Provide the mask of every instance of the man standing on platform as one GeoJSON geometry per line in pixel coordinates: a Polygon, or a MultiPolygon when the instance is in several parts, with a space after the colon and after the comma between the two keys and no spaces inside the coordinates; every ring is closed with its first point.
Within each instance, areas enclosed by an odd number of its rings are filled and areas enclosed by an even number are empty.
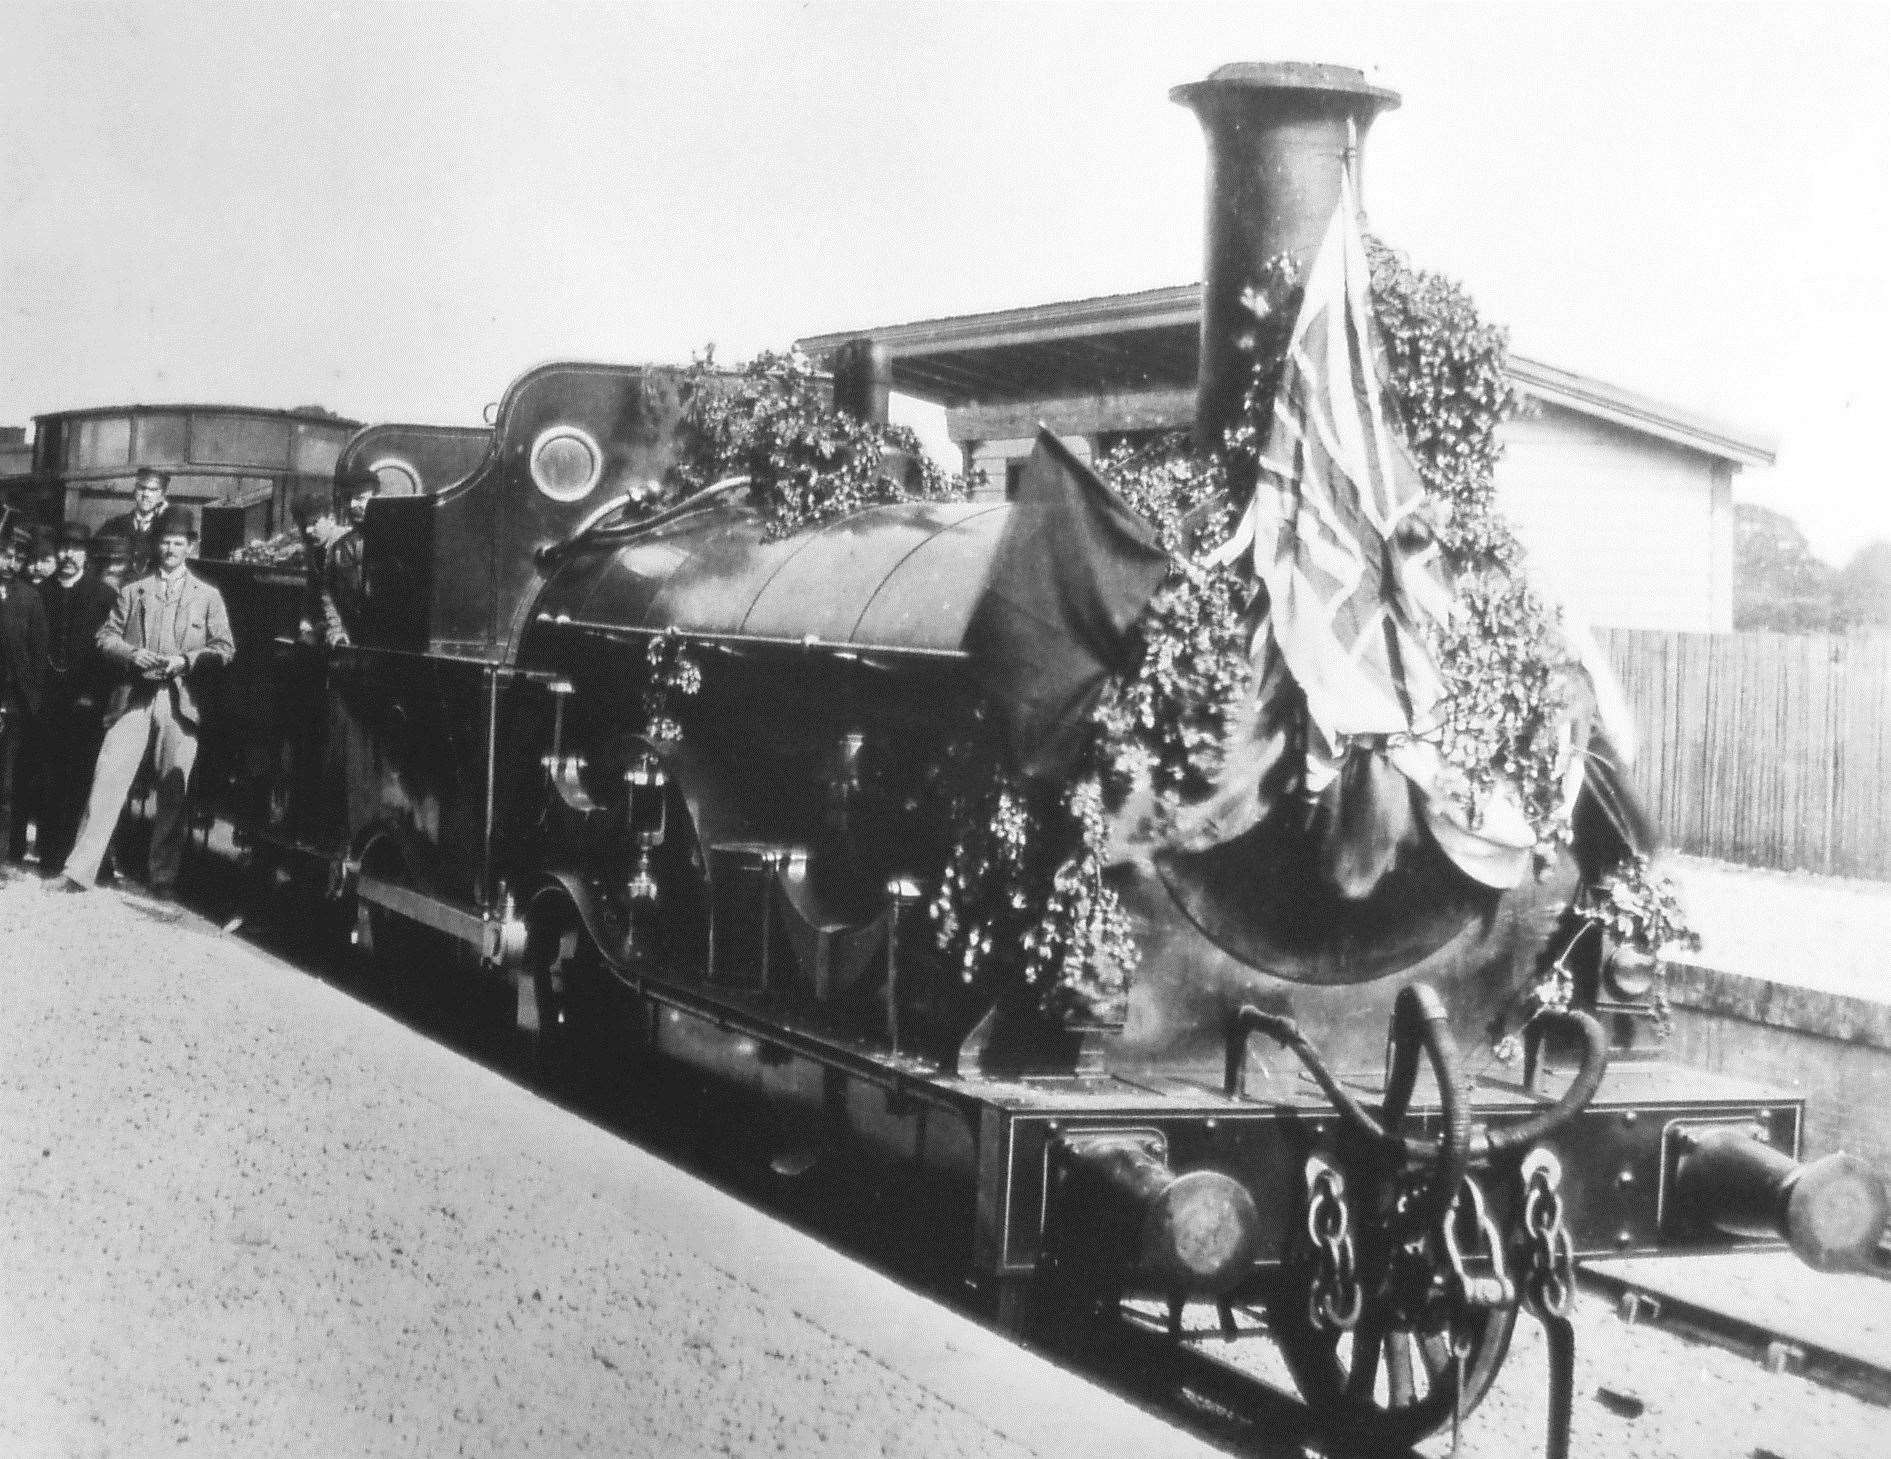
{"type": "Polygon", "coordinates": [[[57,535],[52,529],[41,527],[34,530],[23,564],[24,575],[29,583],[38,588],[51,579],[57,570],[57,535]]]}
{"type": "Polygon", "coordinates": [[[59,533],[58,568],[53,578],[40,589],[49,629],[48,667],[40,724],[39,787],[35,807],[38,829],[37,850],[43,874],[60,870],[73,844],[101,738],[101,718],[108,679],[96,636],[112,611],[117,592],[88,570],[89,536],[82,523],[67,522],[59,533]]]}
{"type": "Polygon", "coordinates": [[[134,510],[108,519],[100,526],[98,535],[117,534],[128,541],[129,560],[126,575],[128,581],[134,581],[153,569],[156,562],[156,524],[167,506],[168,475],[154,467],[139,467],[135,475],[133,497],[134,510]]]}
{"type": "Polygon", "coordinates": [[[187,508],[167,507],[156,523],[158,568],[122,589],[96,641],[103,655],[127,677],[115,687],[105,718],[106,729],[76,843],[66,862],[65,892],[90,890],[137,773],[149,753],[157,785],[158,806],[151,839],[149,887],[154,897],[173,897],[187,834],[186,798],[196,756],[200,711],[189,681],[205,662],[228,663],[235,649],[224,604],[216,588],[191,574],[186,565],[197,538],[195,519],[187,508]]]}
{"type": "Polygon", "coordinates": [[[19,803],[16,793],[16,770],[20,752],[39,712],[47,653],[47,624],[38,592],[21,576],[23,534],[15,533],[0,542],[0,853],[12,860],[12,820],[19,803]]]}

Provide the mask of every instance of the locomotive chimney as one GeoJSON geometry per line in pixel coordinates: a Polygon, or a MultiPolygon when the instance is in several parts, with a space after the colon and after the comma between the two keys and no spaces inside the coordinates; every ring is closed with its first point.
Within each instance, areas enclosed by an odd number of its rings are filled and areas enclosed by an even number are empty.
{"type": "Polygon", "coordinates": [[[1195,110],[1207,142],[1206,243],[1197,399],[1197,439],[1212,449],[1239,413],[1253,360],[1240,341],[1253,330],[1254,317],[1242,297],[1262,282],[1264,266],[1277,255],[1290,255],[1304,279],[1340,196],[1342,173],[1351,153],[1356,195],[1362,183],[1359,156],[1369,127],[1379,112],[1399,105],[1398,93],[1369,85],[1360,70],[1341,66],[1294,63],[1238,63],[1220,67],[1205,80],[1173,88],[1170,98],[1195,110]]]}

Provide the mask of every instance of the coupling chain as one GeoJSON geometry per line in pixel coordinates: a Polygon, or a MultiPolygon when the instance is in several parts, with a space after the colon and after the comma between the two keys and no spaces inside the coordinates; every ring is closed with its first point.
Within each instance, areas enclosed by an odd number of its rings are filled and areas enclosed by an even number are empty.
{"type": "Polygon", "coordinates": [[[1482,1191],[1476,1180],[1467,1173],[1442,1222],[1442,1243],[1450,1272],[1449,1294],[1460,1309],[1496,1309],[1509,1306],[1516,1298],[1516,1289],[1506,1269],[1502,1236],[1487,1207],[1482,1191]],[[1458,1234],[1461,1215],[1468,1215],[1474,1234],[1473,1254],[1490,1264],[1488,1274],[1473,1274],[1467,1267],[1466,1254],[1458,1234]]]}
{"type": "Polygon", "coordinates": [[[1355,1249],[1351,1231],[1350,1205],[1346,1198],[1344,1180],[1337,1170],[1313,1156],[1307,1163],[1308,1195],[1305,1228],[1312,1252],[1312,1274],[1308,1294],[1309,1323],[1317,1330],[1348,1331],[1357,1324],[1363,1308],[1363,1292],[1357,1276],[1355,1249]]]}
{"type": "Polygon", "coordinates": [[[1520,1173],[1523,1181],[1522,1227],[1525,1295],[1534,1307],[1547,1316],[1563,1317],[1571,1310],[1575,1291],[1575,1263],[1573,1241],[1566,1224],[1560,1191],[1561,1167],[1554,1154],[1539,1148],[1526,1157],[1520,1173]]]}

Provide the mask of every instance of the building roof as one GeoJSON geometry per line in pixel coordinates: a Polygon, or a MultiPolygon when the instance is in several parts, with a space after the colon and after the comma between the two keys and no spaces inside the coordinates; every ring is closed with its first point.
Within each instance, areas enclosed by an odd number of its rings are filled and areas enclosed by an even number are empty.
{"type": "MultiPolygon", "coordinates": [[[[1201,305],[1200,283],[807,337],[797,343],[803,351],[817,358],[854,339],[869,338],[887,349],[896,391],[947,406],[1002,404],[1129,391],[1192,389],[1196,381],[1201,305]]],[[[1777,447],[1771,436],[1740,428],[1608,383],[1513,353],[1508,359],[1512,384],[1528,397],[1664,439],[1740,465],[1773,465],[1777,447]]]]}
{"type": "Polygon", "coordinates": [[[139,403],[96,406],[36,414],[33,418],[37,426],[45,422],[137,414],[213,414],[285,419],[352,430],[360,428],[360,422],[319,407],[299,407],[288,409],[237,404],[196,402],[192,403],[139,403]]]}

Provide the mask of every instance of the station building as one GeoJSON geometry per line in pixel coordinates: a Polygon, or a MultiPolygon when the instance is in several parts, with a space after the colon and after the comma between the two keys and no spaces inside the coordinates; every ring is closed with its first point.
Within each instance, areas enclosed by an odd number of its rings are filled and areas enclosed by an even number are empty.
{"type": "MultiPolygon", "coordinates": [[[[1501,429],[1505,453],[1496,478],[1501,504],[1529,552],[1534,578],[1592,626],[1707,632],[1732,631],[1733,481],[1738,470],[1773,465],[1776,445],[1765,436],[1514,353],[1510,380],[1531,408],[1501,429]]],[[[1202,287],[1194,284],[810,337],[799,346],[819,361],[860,340],[872,345],[893,391],[945,407],[947,428],[968,473],[982,469],[992,493],[1013,491],[1041,423],[1084,459],[1153,434],[1193,427],[1202,287]]]]}

